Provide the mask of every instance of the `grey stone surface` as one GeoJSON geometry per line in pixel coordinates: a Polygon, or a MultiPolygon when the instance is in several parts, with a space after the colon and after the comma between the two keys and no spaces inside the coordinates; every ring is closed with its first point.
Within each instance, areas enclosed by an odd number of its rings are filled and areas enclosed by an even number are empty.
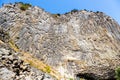
{"type": "Polygon", "coordinates": [[[13,80],[14,76],[15,78],[15,73],[11,71],[6,68],[0,68],[0,79],[5,80],[13,80]]]}
{"type": "MultiPolygon", "coordinates": [[[[71,12],[66,14],[59,15],[51,14],[36,6],[32,7],[25,11],[20,10],[19,8],[19,4],[7,4],[9,5],[4,5],[0,10],[0,25],[3,29],[9,33],[10,37],[16,44],[21,50],[28,51],[40,60],[43,60],[46,64],[50,65],[56,69],[58,71],[67,78],[76,76],[78,74],[84,75],[86,73],[91,76],[95,79],[110,79],[114,77],[115,73],[114,71],[116,67],[120,66],[120,27],[118,23],[113,19],[105,14],[101,12],[91,12],[83,10],[75,12],[71,12]]],[[[27,75],[26,79],[30,79],[29,75],[28,77],[27,75]]]]}
{"type": "Polygon", "coordinates": [[[22,60],[20,59],[22,58],[19,58],[20,53],[16,53],[10,48],[9,47],[9,46],[4,43],[5,44],[1,44],[0,42],[0,80],[48,80],[46,79],[51,80],[55,80],[54,78],[46,73],[43,72],[35,68],[34,68],[28,64],[26,63],[22,60]]]}

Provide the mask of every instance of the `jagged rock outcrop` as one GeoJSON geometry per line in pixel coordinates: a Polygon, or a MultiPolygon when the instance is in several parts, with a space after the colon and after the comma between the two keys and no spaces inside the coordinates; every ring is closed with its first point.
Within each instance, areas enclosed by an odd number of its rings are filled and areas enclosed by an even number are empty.
{"type": "Polygon", "coordinates": [[[39,70],[31,66],[27,63],[25,63],[22,59],[21,61],[20,54],[21,53],[17,53],[12,50],[9,46],[2,42],[2,44],[0,41],[0,80],[56,80],[50,76],[50,75],[39,70]]]}
{"type": "Polygon", "coordinates": [[[46,12],[38,7],[30,7],[26,10],[24,11],[20,9],[20,4],[18,3],[16,4],[9,4],[5,5],[1,8],[0,9],[0,24],[1,28],[9,34],[9,40],[13,40],[15,44],[20,50],[31,53],[33,56],[47,64],[51,66],[56,70],[66,79],[72,78],[79,77],[89,78],[97,80],[106,79],[114,79],[115,71],[114,71],[116,67],[120,66],[120,27],[116,21],[110,17],[101,12],[92,12],[81,10],[82,11],[71,12],[67,14],[57,15],[46,12]]]}

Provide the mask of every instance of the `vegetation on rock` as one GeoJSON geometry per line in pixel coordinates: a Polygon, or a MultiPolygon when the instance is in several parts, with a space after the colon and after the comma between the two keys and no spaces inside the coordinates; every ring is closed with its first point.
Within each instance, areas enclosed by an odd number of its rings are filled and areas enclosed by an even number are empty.
{"type": "Polygon", "coordinates": [[[115,76],[117,80],[120,80],[120,67],[116,69],[116,76],[115,76]]]}
{"type": "Polygon", "coordinates": [[[70,11],[72,12],[78,12],[78,9],[74,9],[72,10],[70,11]]]}
{"type": "Polygon", "coordinates": [[[28,9],[30,6],[31,8],[31,4],[25,3],[19,3],[21,4],[20,9],[24,11],[28,9]]]}

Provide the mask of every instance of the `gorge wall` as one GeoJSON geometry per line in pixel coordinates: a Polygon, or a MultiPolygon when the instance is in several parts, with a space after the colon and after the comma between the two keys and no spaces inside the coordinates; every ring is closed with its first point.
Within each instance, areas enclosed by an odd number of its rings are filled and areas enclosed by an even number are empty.
{"type": "MultiPolygon", "coordinates": [[[[83,10],[79,11],[74,11],[64,14],[59,15],[57,14],[51,14],[36,6],[29,7],[27,10],[22,10],[20,9],[21,3],[18,3],[14,4],[6,4],[1,8],[0,9],[0,26],[1,30],[0,33],[1,37],[0,38],[4,43],[5,44],[11,48],[8,43],[13,43],[17,48],[21,51],[27,52],[35,58],[50,66],[51,67],[60,74],[61,78],[61,80],[65,80],[73,79],[77,80],[77,78],[85,78],[91,80],[97,80],[114,79],[115,74],[115,70],[120,64],[120,27],[118,23],[113,19],[102,12],[91,12],[83,10]],[[8,36],[6,38],[6,35],[10,35],[8,36]]],[[[14,53],[18,52],[13,49],[14,53]]],[[[48,74],[50,73],[52,72],[48,72],[48,74]]]]}

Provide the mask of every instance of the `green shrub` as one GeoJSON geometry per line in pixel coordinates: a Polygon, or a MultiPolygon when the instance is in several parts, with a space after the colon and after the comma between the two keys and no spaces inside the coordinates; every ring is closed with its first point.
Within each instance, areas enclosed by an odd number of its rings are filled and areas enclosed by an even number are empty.
{"type": "Polygon", "coordinates": [[[62,15],[58,13],[57,13],[58,16],[62,15]]]}
{"type": "Polygon", "coordinates": [[[120,67],[118,68],[117,68],[115,72],[116,73],[116,77],[115,75],[116,79],[116,80],[120,80],[120,67]]]}
{"type": "Polygon", "coordinates": [[[31,4],[25,3],[20,3],[21,5],[20,4],[20,9],[24,11],[28,9],[30,6],[31,8],[31,4]]]}
{"type": "Polygon", "coordinates": [[[78,12],[78,9],[74,9],[72,10],[70,11],[72,12],[78,12]]]}

